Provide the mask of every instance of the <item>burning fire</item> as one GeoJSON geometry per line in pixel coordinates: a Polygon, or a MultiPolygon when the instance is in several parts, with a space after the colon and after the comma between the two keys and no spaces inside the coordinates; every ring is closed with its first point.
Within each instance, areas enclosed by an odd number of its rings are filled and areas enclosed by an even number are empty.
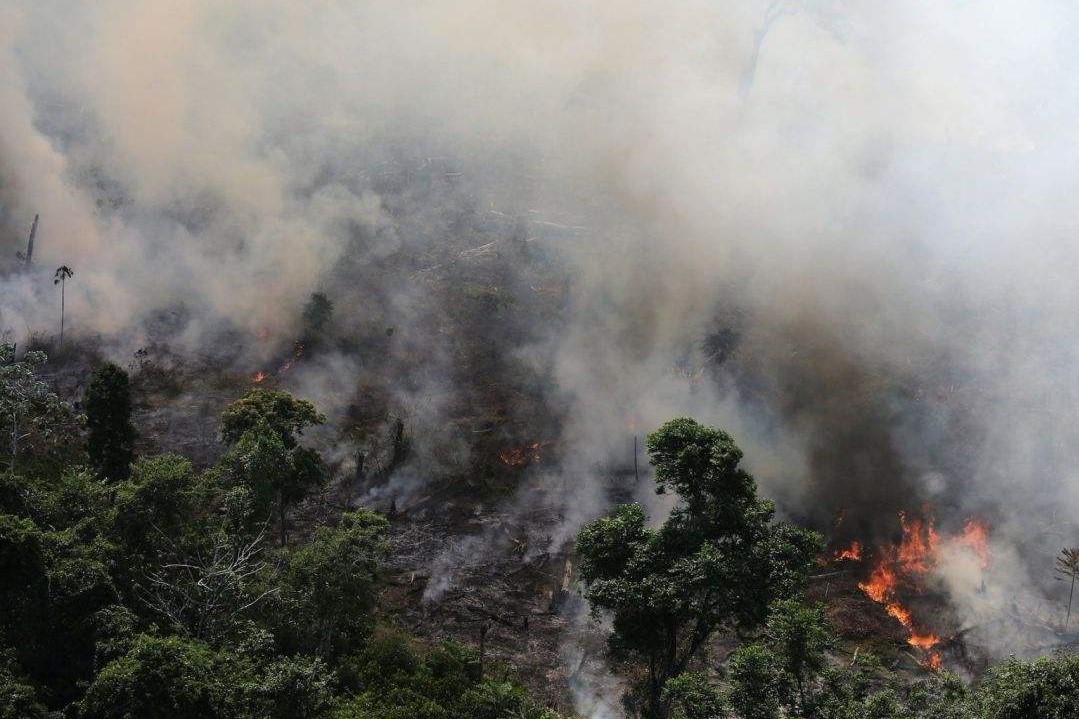
{"type": "Polygon", "coordinates": [[[841,561],[845,560],[856,561],[860,561],[862,554],[862,548],[861,543],[855,540],[847,547],[836,550],[833,556],[834,561],[841,561]]]}
{"type": "MultiPolygon", "coordinates": [[[[967,518],[961,532],[943,541],[935,528],[935,521],[928,507],[924,511],[924,518],[912,517],[901,511],[898,517],[903,536],[898,544],[879,548],[877,561],[866,580],[857,585],[872,600],[884,606],[885,611],[908,630],[907,644],[923,652],[922,666],[935,670],[941,667],[941,655],[933,649],[941,642],[941,637],[916,626],[910,609],[902,604],[898,592],[901,584],[920,586],[919,576],[928,573],[939,564],[939,549],[944,544],[965,549],[977,557],[980,568],[984,569],[989,565],[988,525],[978,518],[967,518]]],[[[850,548],[835,553],[835,559],[857,559],[860,554],[860,547],[856,541],[850,548]],[[853,550],[858,556],[851,556],[853,550]]]]}
{"type": "Polygon", "coordinates": [[[979,568],[983,570],[989,566],[990,554],[988,546],[988,527],[984,521],[972,517],[965,521],[962,532],[954,540],[955,544],[968,550],[977,558],[979,568]]]}
{"type": "Polygon", "coordinates": [[[509,447],[500,452],[499,456],[502,463],[508,466],[522,466],[527,463],[538,463],[541,459],[540,449],[543,447],[552,443],[549,439],[548,441],[538,441],[529,444],[509,447]]]}
{"type": "MultiPolygon", "coordinates": [[[[300,358],[304,350],[304,344],[298,341],[294,343],[293,356],[286,361],[277,369],[275,374],[279,375],[288,372],[296,363],[300,358]]],[[[270,376],[268,372],[261,370],[251,376],[251,381],[255,383],[260,383],[270,376]]]]}

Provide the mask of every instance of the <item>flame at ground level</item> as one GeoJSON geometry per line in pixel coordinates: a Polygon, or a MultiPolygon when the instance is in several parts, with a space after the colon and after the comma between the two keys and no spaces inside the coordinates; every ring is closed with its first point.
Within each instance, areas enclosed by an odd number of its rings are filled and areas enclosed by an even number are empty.
{"type": "MultiPolygon", "coordinates": [[[[904,511],[898,514],[902,537],[898,544],[878,548],[876,562],[866,580],[858,584],[859,589],[875,602],[882,605],[887,613],[908,629],[907,643],[923,653],[922,666],[934,670],[941,667],[941,655],[932,649],[942,641],[939,635],[916,627],[911,610],[902,604],[898,591],[901,584],[912,585],[920,591],[922,584],[921,576],[935,568],[939,562],[939,550],[944,545],[961,548],[974,554],[982,570],[988,566],[991,557],[988,546],[988,525],[978,518],[967,518],[961,532],[943,541],[937,532],[932,514],[926,506],[924,518],[910,517],[904,511]]],[[[835,554],[836,559],[844,558],[844,552],[835,554]]]]}
{"type": "Polygon", "coordinates": [[[840,561],[844,560],[857,561],[861,559],[862,551],[861,543],[855,540],[848,547],[840,549],[835,552],[833,557],[835,561],[840,561]]]}

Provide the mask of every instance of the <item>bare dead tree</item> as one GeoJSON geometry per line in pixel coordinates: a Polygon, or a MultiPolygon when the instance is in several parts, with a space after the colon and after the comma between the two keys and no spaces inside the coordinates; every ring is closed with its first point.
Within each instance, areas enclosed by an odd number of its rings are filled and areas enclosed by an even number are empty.
{"type": "Polygon", "coordinates": [[[182,633],[197,639],[211,639],[220,636],[248,611],[279,590],[275,587],[259,591],[252,591],[255,580],[271,566],[262,557],[266,532],[265,526],[252,541],[240,541],[223,533],[216,534],[208,551],[198,551],[192,559],[166,564],[148,576],[139,596],[146,606],[172,623],[182,633]]]}

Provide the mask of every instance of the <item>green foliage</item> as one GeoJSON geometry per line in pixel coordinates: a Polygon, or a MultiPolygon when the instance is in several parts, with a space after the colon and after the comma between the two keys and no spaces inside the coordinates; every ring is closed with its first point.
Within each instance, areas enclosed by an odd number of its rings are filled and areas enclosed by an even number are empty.
{"type": "Polygon", "coordinates": [[[4,644],[14,647],[22,647],[24,651],[36,643],[36,631],[39,627],[41,609],[47,599],[48,586],[47,567],[47,538],[44,532],[30,519],[10,515],[0,515],[0,608],[0,630],[4,644]]]}
{"type": "Polygon", "coordinates": [[[740,719],[778,719],[781,715],[783,686],[780,679],[781,669],[778,659],[774,654],[759,644],[752,644],[738,648],[731,657],[728,664],[728,701],[736,717],[740,719]]]}
{"type": "Polygon", "coordinates": [[[382,516],[365,510],[345,513],[338,527],[319,527],[311,542],[290,554],[283,578],[284,589],[280,599],[282,625],[279,633],[293,648],[327,657],[333,657],[362,646],[373,626],[373,616],[377,595],[378,569],[389,556],[388,523],[382,516]]]}
{"type": "Polygon", "coordinates": [[[302,313],[303,337],[306,342],[312,342],[318,339],[332,316],[334,307],[333,302],[327,298],[325,294],[317,292],[312,294],[302,313]]]}
{"type": "Polygon", "coordinates": [[[649,529],[642,507],[635,505],[620,506],[612,517],[601,518],[584,527],[577,538],[581,577],[587,584],[586,595],[594,608],[610,611],[614,617],[611,644],[614,655],[636,660],[648,670],[645,682],[636,688],[634,704],[642,714],[654,719],[667,715],[660,695],[667,681],[683,672],[717,630],[749,633],[766,619],[771,602],[793,595],[803,587],[810,563],[820,548],[820,538],[812,532],[772,520],[773,504],[757,498],[755,480],[738,466],[742,455],[728,434],[684,418],[670,421],[647,439],[659,493],[674,490],[681,501],[660,529],[649,529]]]}
{"type": "MultiPolygon", "coordinates": [[[[244,505],[251,514],[237,519],[243,526],[251,527],[269,520],[271,505],[276,504],[281,545],[287,540],[287,511],[290,506],[303,499],[311,489],[320,486],[326,478],[326,468],[317,452],[311,449],[288,443],[266,423],[260,423],[243,433],[223,460],[234,487],[244,487],[244,505]]],[[[237,500],[239,495],[233,495],[230,499],[237,500]]]]}
{"type": "Polygon", "coordinates": [[[58,719],[58,715],[52,713],[42,701],[37,690],[28,679],[20,674],[13,652],[0,650],[0,719],[58,719]]]}
{"type": "Polygon", "coordinates": [[[113,520],[110,533],[112,538],[120,544],[129,560],[135,559],[139,569],[158,565],[162,559],[173,554],[196,511],[196,478],[190,462],[179,455],[166,454],[141,459],[131,468],[130,478],[116,486],[113,493],[113,520]]]}
{"type": "Polygon", "coordinates": [[[124,480],[129,476],[134,454],[134,444],[137,434],[131,421],[132,405],[129,379],[125,370],[109,362],[94,372],[85,396],[85,407],[88,432],[87,450],[90,466],[103,478],[114,481],[124,480]]]}
{"type": "Polygon", "coordinates": [[[252,390],[230,405],[222,415],[221,428],[222,439],[232,447],[223,461],[232,478],[232,486],[244,486],[247,491],[242,499],[252,512],[244,523],[251,524],[267,519],[270,502],[276,502],[281,545],[287,541],[287,509],[326,479],[326,469],[320,456],[313,450],[298,445],[298,436],[309,426],[323,423],[325,419],[310,403],[280,391],[252,390]]]}
{"type": "Polygon", "coordinates": [[[226,677],[217,672],[220,659],[211,649],[199,643],[174,637],[159,638],[144,635],[138,638],[128,654],[106,665],[90,685],[79,705],[78,716],[82,719],[212,719],[227,716],[226,677]]]}
{"type": "Polygon", "coordinates": [[[250,685],[237,714],[255,719],[318,719],[329,716],[336,703],[334,696],[334,676],[329,667],[320,660],[301,657],[286,657],[274,661],[264,668],[256,681],[250,685]]]}
{"type": "Polygon", "coordinates": [[[1032,716],[1041,719],[1069,719],[1079,716],[1079,654],[1059,654],[1053,657],[1044,657],[1028,663],[1012,659],[990,670],[987,678],[976,693],[974,702],[977,715],[986,719],[1025,719],[1032,716]]]}
{"type": "Polygon", "coordinates": [[[343,660],[340,671],[341,679],[351,696],[342,702],[336,714],[337,719],[558,719],[555,713],[535,705],[517,686],[500,676],[492,676],[480,681],[475,655],[451,643],[433,648],[421,648],[399,634],[382,634],[374,638],[363,651],[343,660]]]}
{"type": "Polygon", "coordinates": [[[668,707],[669,715],[672,719],[722,719],[727,716],[726,705],[723,697],[717,686],[712,682],[704,672],[684,672],[676,677],[667,681],[663,691],[662,701],[668,707]]]}
{"type": "MultiPolygon", "coordinates": [[[[211,471],[198,477],[187,460],[175,454],[141,458],[125,479],[73,465],[27,474],[3,471],[0,480],[0,718],[59,719],[59,714],[86,719],[184,719],[328,719],[333,716],[430,716],[543,719],[554,716],[535,707],[517,686],[496,672],[480,683],[474,655],[455,646],[418,651],[408,642],[371,644],[381,567],[389,553],[386,519],[367,511],[346,512],[337,523],[316,528],[310,542],[273,552],[264,546],[267,516],[274,502],[295,502],[324,476],[319,456],[297,442],[302,429],[322,419],[312,406],[279,392],[245,397],[226,412],[223,434],[231,438],[226,457],[211,471]]],[[[29,445],[25,465],[39,466],[39,445],[29,445]]]]}
{"type": "Polygon", "coordinates": [[[0,342],[0,448],[9,470],[20,468],[20,453],[36,455],[39,464],[46,461],[60,462],[71,457],[73,447],[77,447],[78,418],[68,403],[62,401],[35,373],[35,369],[46,362],[46,355],[41,352],[27,352],[21,361],[14,360],[14,345],[0,342]]]}
{"type": "Polygon", "coordinates": [[[296,398],[286,392],[273,390],[254,389],[249,391],[226,409],[221,418],[221,435],[224,442],[229,445],[235,444],[248,431],[264,426],[276,434],[287,449],[292,449],[305,428],[323,423],[325,419],[310,402],[296,398]]]}

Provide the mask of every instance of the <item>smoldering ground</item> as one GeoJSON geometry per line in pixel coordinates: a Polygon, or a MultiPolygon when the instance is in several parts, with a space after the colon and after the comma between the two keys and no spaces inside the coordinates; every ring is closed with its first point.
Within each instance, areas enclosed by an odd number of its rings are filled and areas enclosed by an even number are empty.
{"type": "MultiPolygon", "coordinates": [[[[165,0],[131,3],[14,0],[0,9],[0,156],[0,218],[8,267],[0,293],[0,323],[16,337],[50,331],[56,313],[50,269],[64,263],[77,269],[67,299],[74,333],[99,336],[118,358],[143,345],[162,311],[174,312],[167,340],[179,351],[196,352],[228,336],[243,366],[262,364],[298,335],[303,301],[315,290],[336,300],[337,333],[362,338],[337,359],[305,364],[294,386],[319,398],[337,398],[359,379],[392,365],[402,382],[388,394],[417,427],[441,427],[474,396],[476,373],[526,372],[559,428],[557,472],[569,480],[556,542],[605,507],[601,468],[624,462],[626,441],[681,413],[727,428],[747,451],[747,463],[786,514],[823,524],[845,507],[864,536],[884,536],[895,510],[933,501],[946,521],[975,511],[993,517],[995,543],[1048,549],[1065,538],[1035,536],[1048,512],[1075,504],[1077,350],[1074,127],[1079,104],[1072,39],[1079,11],[1056,2],[999,0],[973,5],[795,0],[741,2],[400,2],[165,0]],[[477,261],[499,280],[469,290],[495,310],[508,295],[519,302],[485,338],[486,358],[461,359],[478,328],[453,318],[441,278],[466,276],[477,261]],[[43,215],[35,271],[19,272],[13,258],[35,213],[43,215]],[[558,300],[528,300],[553,290],[558,300]]],[[[1042,585],[1050,563],[1041,550],[997,577],[1005,597],[1042,585]]],[[[449,438],[455,454],[475,451],[449,438]]]]}

